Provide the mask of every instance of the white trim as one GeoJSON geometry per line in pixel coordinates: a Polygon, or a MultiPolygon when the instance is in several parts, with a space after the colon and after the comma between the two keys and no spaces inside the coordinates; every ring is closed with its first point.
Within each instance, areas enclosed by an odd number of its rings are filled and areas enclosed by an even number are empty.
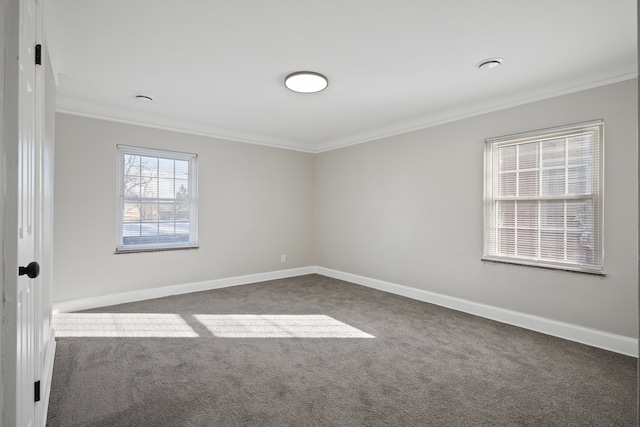
{"type": "Polygon", "coordinates": [[[329,141],[320,144],[315,147],[315,153],[321,153],[404,134],[411,132],[429,128],[507,109],[566,95],[638,78],[638,73],[626,73],[616,77],[566,89],[553,91],[540,95],[526,96],[517,100],[507,99],[494,105],[477,105],[459,110],[451,110],[436,114],[416,122],[380,130],[372,134],[362,134],[329,141]]]}
{"type": "Polygon", "coordinates": [[[55,331],[52,328],[49,343],[45,360],[43,375],[41,381],[41,400],[39,403],[43,405],[42,410],[42,417],[41,421],[38,425],[44,426],[46,425],[52,380],[53,370],[54,366],[55,352],[57,344],[55,340],[55,331]]]}
{"type": "Polygon", "coordinates": [[[638,339],[549,319],[470,301],[384,281],[321,267],[316,267],[316,273],[383,291],[467,313],[493,320],[576,342],[631,356],[638,357],[638,339]]]}
{"type": "MultiPolygon", "coordinates": [[[[234,136],[229,132],[220,131],[214,128],[195,129],[198,127],[187,122],[167,125],[157,124],[147,120],[139,119],[130,119],[118,118],[115,114],[82,112],[80,107],[72,106],[67,108],[57,107],[55,112],[71,115],[143,127],[161,130],[230,141],[281,149],[311,153],[316,153],[316,150],[301,146],[295,143],[283,140],[276,140],[272,141],[266,140],[262,141],[257,137],[234,136]]],[[[62,98],[64,102],[64,97],[58,96],[58,100],[62,98]]]]}
{"type": "Polygon", "coordinates": [[[53,304],[53,313],[64,313],[144,300],[215,289],[285,278],[293,277],[315,273],[315,266],[305,267],[283,270],[226,278],[147,289],[80,299],[57,302],[53,304]]]}
{"type": "Polygon", "coordinates": [[[184,284],[59,302],[53,304],[53,313],[64,313],[162,297],[209,290],[299,276],[315,273],[390,293],[433,304],[557,337],[638,358],[638,339],[527,314],[449,296],[393,283],[318,266],[310,266],[298,268],[184,284]]]}

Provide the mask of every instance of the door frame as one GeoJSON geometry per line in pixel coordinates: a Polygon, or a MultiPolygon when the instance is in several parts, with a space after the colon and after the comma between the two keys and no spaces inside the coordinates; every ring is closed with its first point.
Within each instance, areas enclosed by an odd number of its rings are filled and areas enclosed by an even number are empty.
{"type": "Polygon", "coordinates": [[[15,393],[16,383],[15,369],[16,363],[17,337],[15,303],[16,299],[18,262],[17,255],[17,203],[19,116],[19,78],[18,69],[20,0],[2,0],[3,16],[3,43],[6,53],[2,69],[4,85],[2,119],[2,157],[0,161],[3,167],[0,203],[4,202],[2,206],[2,254],[3,262],[0,266],[3,270],[1,284],[5,303],[1,304],[2,313],[2,368],[1,379],[3,400],[2,405],[2,425],[16,426],[17,404],[15,393]]]}

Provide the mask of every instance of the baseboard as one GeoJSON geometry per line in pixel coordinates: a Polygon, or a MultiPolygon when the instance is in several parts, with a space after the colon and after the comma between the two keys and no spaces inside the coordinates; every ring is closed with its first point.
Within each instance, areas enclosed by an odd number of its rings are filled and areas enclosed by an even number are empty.
{"type": "Polygon", "coordinates": [[[638,340],[633,338],[540,317],[500,308],[393,283],[318,266],[298,268],[184,284],[100,296],[54,303],[52,308],[54,313],[64,313],[150,299],[195,292],[298,276],[315,273],[399,295],[453,309],[497,321],[588,345],[631,356],[638,357],[638,340]]]}
{"type": "Polygon", "coordinates": [[[395,294],[464,312],[497,321],[588,345],[631,356],[638,357],[638,340],[633,338],[540,317],[487,305],[388,282],[317,266],[314,271],[319,274],[395,294]]]}
{"type": "Polygon", "coordinates": [[[54,313],[64,313],[144,300],[169,296],[209,290],[239,285],[261,282],[271,280],[298,276],[315,273],[315,266],[305,267],[261,273],[220,279],[147,289],[80,299],[66,301],[54,303],[52,309],[54,313]]]}
{"type": "Polygon", "coordinates": [[[43,374],[41,381],[41,391],[42,417],[40,420],[40,426],[46,426],[51,388],[56,346],[55,336],[55,332],[52,328],[46,355],[43,374]]]}

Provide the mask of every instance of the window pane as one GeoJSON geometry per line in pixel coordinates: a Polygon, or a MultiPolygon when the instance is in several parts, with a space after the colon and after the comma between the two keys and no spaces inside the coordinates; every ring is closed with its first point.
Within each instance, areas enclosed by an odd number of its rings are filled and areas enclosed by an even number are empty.
{"type": "Polygon", "coordinates": [[[559,139],[555,139],[543,141],[541,145],[542,155],[542,167],[551,167],[564,166],[565,162],[565,141],[564,137],[559,139]]]}
{"type": "Polygon", "coordinates": [[[537,239],[538,234],[536,230],[524,229],[517,229],[517,255],[524,257],[532,258],[536,257],[538,244],[537,239]]]}
{"type": "Polygon", "coordinates": [[[573,201],[567,202],[567,227],[573,230],[577,230],[581,232],[585,232],[592,233],[593,231],[595,219],[594,217],[593,200],[581,200],[579,201],[573,201]]]}
{"type": "Polygon", "coordinates": [[[159,173],[159,177],[173,179],[174,175],[174,160],[170,159],[160,158],[158,165],[159,173]]]}
{"type": "Polygon", "coordinates": [[[533,142],[531,143],[525,143],[518,146],[519,148],[518,160],[520,170],[525,169],[537,169],[539,166],[539,142],[533,142]]]}
{"type": "Polygon", "coordinates": [[[187,179],[189,174],[189,163],[188,161],[180,160],[175,160],[175,177],[178,178],[183,179],[187,179]]]}
{"type": "Polygon", "coordinates": [[[174,220],[175,218],[175,205],[172,203],[160,203],[159,206],[159,220],[164,221],[174,220]]]}
{"type": "Polygon", "coordinates": [[[536,171],[527,171],[519,172],[518,192],[518,196],[522,197],[531,196],[537,196],[539,193],[539,173],[536,169],[536,171]]]}
{"type": "Polygon", "coordinates": [[[185,179],[176,179],[175,182],[175,198],[177,199],[181,199],[188,198],[189,196],[189,190],[188,192],[189,185],[189,181],[185,179]]]}
{"type": "Polygon", "coordinates": [[[569,226],[567,244],[567,256],[569,260],[578,263],[592,263],[594,260],[594,245],[593,206],[590,200],[586,202],[575,202],[568,204],[568,222],[569,226]]]}
{"type": "Polygon", "coordinates": [[[541,231],[540,254],[540,258],[551,260],[564,260],[564,233],[561,231],[541,231]]]}
{"type": "Polygon", "coordinates": [[[140,205],[137,203],[124,203],[123,216],[123,221],[139,221],[141,217],[140,205]]]}
{"type": "Polygon", "coordinates": [[[498,149],[499,157],[499,171],[512,171],[516,169],[516,152],[517,148],[514,144],[513,146],[501,147],[498,149]]]}
{"type": "Polygon", "coordinates": [[[551,202],[541,202],[540,207],[541,217],[541,228],[549,230],[551,229],[556,230],[564,228],[565,219],[564,208],[564,201],[555,201],[551,202]]]}
{"type": "Polygon", "coordinates": [[[579,166],[568,168],[567,172],[568,176],[568,194],[573,195],[587,195],[591,193],[592,189],[591,178],[590,174],[591,168],[590,166],[579,166]]]}
{"type": "Polygon", "coordinates": [[[497,201],[498,223],[498,227],[515,227],[515,201],[497,201]]]}
{"type": "Polygon", "coordinates": [[[510,229],[498,228],[497,243],[498,247],[497,250],[498,254],[506,256],[515,255],[515,229],[510,229]]]}
{"type": "Polygon", "coordinates": [[[188,237],[190,230],[190,223],[188,222],[176,222],[175,225],[175,233],[178,235],[187,235],[188,237]]]}
{"type": "Polygon", "coordinates": [[[141,220],[145,221],[152,220],[158,220],[158,205],[155,203],[141,203],[139,205],[141,213],[141,220]]]}
{"type": "Polygon", "coordinates": [[[190,220],[190,203],[188,202],[181,202],[177,204],[176,216],[176,220],[186,221],[190,220]]]}
{"type": "Polygon", "coordinates": [[[158,181],[159,189],[159,193],[158,198],[171,199],[175,198],[174,185],[174,180],[172,179],[160,178],[158,181]]]}
{"type": "Polygon", "coordinates": [[[158,223],[154,222],[148,223],[150,222],[144,222],[142,223],[141,224],[141,236],[157,236],[158,234],[158,223]]]}
{"type": "Polygon", "coordinates": [[[141,175],[144,177],[157,177],[158,167],[158,158],[141,156],[140,158],[141,170],[141,175]]]}
{"type": "Polygon", "coordinates": [[[124,160],[123,171],[124,175],[137,176],[140,174],[140,157],[136,155],[124,154],[124,160]]]}
{"type": "Polygon", "coordinates": [[[568,161],[570,165],[590,165],[592,160],[593,140],[593,134],[591,133],[581,135],[567,138],[568,146],[568,161]]]}
{"type": "Polygon", "coordinates": [[[509,172],[500,174],[499,179],[500,179],[499,184],[499,194],[501,197],[516,196],[516,176],[517,176],[515,172],[509,172]]]}
{"type": "Polygon", "coordinates": [[[565,193],[565,169],[543,169],[542,174],[542,188],[541,195],[545,196],[564,195],[565,193]]]}
{"type": "Polygon", "coordinates": [[[124,183],[124,196],[127,198],[140,198],[140,177],[136,175],[137,176],[131,176],[125,175],[123,185],[124,183]]]}
{"type": "Polygon", "coordinates": [[[175,230],[175,226],[174,222],[160,222],[159,225],[159,235],[163,235],[165,236],[170,235],[174,235],[175,230]]]}
{"type": "Polygon", "coordinates": [[[123,223],[123,227],[122,234],[123,232],[123,237],[134,236],[139,236],[141,232],[140,222],[130,222],[126,221],[124,222],[123,223]]]}
{"type": "Polygon", "coordinates": [[[521,201],[517,203],[517,228],[538,228],[538,205],[537,201],[521,201]]]}
{"type": "Polygon", "coordinates": [[[572,234],[567,235],[567,247],[566,252],[567,260],[572,262],[581,264],[586,263],[593,263],[593,253],[592,248],[587,245],[583,245],[580,235],[572,234]]]}
{"type": "Polygon", "coordinates": [[[141,196],[144,198],[158,198],[158,178],[144,177],[143,175],[141,182],[141,196]]]}

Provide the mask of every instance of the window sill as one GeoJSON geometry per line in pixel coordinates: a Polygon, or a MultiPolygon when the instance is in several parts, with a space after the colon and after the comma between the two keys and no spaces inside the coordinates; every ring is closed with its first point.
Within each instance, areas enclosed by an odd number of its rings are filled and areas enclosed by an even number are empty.
{"type": "Polygon", "coordinates": [[[599,276],[606,276],[606,273],[602,270],[590,269],[577,267],[572,267],[567,265],[545,264],[533,262],[528,262],[525,260],[520,260],[505,258],[484,257],[480,259],[484,262],[509,264],[551,270],[556,270],[599,276]]]}
{"type": "Polygon", "coordinates": [[[193,246],[166,247],[146,248],[140,248],[140,247],[128,249],[124,248],[118,249],[115,250],[114,254],[128,254],[132,253],[153,252],[160,252],[182,250],[186,250],[197,249],[199,248],[198,244],[193,246]]]}

